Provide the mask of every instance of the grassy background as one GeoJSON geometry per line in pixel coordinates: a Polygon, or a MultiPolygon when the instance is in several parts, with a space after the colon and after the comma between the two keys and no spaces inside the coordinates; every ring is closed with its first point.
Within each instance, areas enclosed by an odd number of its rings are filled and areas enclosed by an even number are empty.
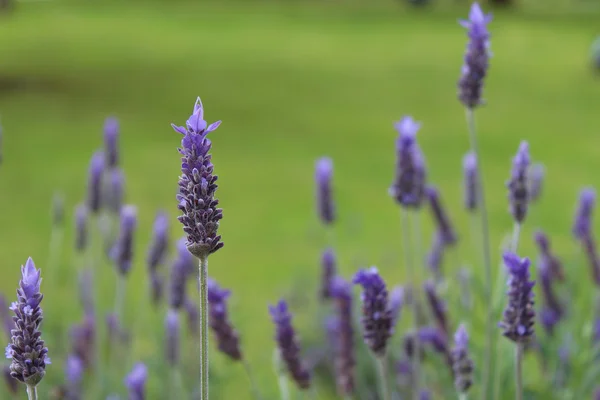
{"type": "MultiPolygon", "coordinates": [[[[174,200],[179,160],[176,150],[179,138],[169,127],[170,122],[184,123],[198,94],[203,98],[208,122],[223,119],[223,125],[213,136],[215,169],[221,179],[218,195],[225,212],[221,230],[227,247],[211,257],[210,274],[233,291],[231,315],[243,337],[244,348],[269,399],[277,393],[271,369],[272,331],[265,306],[295,287],[310,293],[316,291],[319,252],[326,242],[313,208],[313,167],[316,157],[329,154],[335,161],[335,195],[340,217],[334,233],[343,273],[348,276],[360,265],[377,264],[391,284],[403,280],[398,209],[386,194],[393,173],[395,132],[391,123],[408,113],[424,123],[419,138],[427,158],[431,181],[439,186],[463,237],[462,256],[468,262],[468,219],[461,207],[461,158],[468,147],[463,111],[456,98],[455,87],[467,38],[455,19],[467,14],[467,4],[458,2],[432,12],[404,10],[393,2],[248,2],[166,3],[60,2],[20,4],[14,15],[0,17],[0,113],[4,134],[4,162],[0,168],[0,288],[12,298],[18,279],[19,267],[30,255],[44,271],[48,253],[50,199],[55,189],[65,193],[71,227],[73,208],[84,196],[88,159],[101,144],[102,119],[113,114],[121,120],[123,165],[127,178],[127,201],[139,206],[138,259],[128,284],[128,312],[131,317],[147,290],[144,256],[155,211],[165,207],[173,217],[173,240],[180,236],[174,200]]],[[[478,113],[494,245],[511,229],[504,186],[511,160],[520,140],[529,139],[533,158],[545,163],[549,177],[542,202],[536,206],[524,232],[522,255],[534,255],[530,237],[536,226],[548,230],[560,254],[572,254],[569,229],[578,188],[598,184],[600,81],[589,69],[588,48],[598,31],[597,16],[554,12],[572,6],[564,1],[543,14],[529,1],[520,12],[498,12],[492,25],[494,58],[484,94],[489,104],[478,113]]],[[[214,392],[217,398],[247,398],[243,371],[212,352],[216,363],[214,392]]],[[[45,309],[56,314],[65,302],[77,303],[76,292],[67,277],[45,291],[45,309]]],[[[140,360],[160,356],[162,349],[147,344],[135,347],[140,360]]],[[[72,232],[67,232],[62,268],[69,268],[72,232]]],[[[299,323],[308,319],[316,306],[313,302],[299,309],[299,323]]],[[[48,380],[61,382],[60,362],[48,369],[48,380]]],[[[580,296],[591,300],[590,289],[582,278],[580,296]]],[[[50,347],[65,339],[47,337],[50,347]]],[[[312,327],[299,327],[302,335],[310,335],[312,327]]],[[[145,330],[163,330],[160,323],[145,330]]],[[[480,304],[475,312],[484,315],[480,304]]]]}

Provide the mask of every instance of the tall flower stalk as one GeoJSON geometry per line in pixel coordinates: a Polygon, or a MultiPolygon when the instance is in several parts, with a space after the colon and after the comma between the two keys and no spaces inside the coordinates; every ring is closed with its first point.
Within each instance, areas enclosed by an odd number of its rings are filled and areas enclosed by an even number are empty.
{"type": "Polygon", "coordinates": [[[177,219],[182,223],[184,231],[187,235],[187,247],[190,253],[199,259],[200,313],[200,370],[201,400],[207,400],[209,396],[208,329],[208,256],[224,246],[218,233],[219,222],[222,218],[222,209],[217,208],[218,201],[215,197],[217,176],[213,174],[212,157],[210,153],[212,142],[206,137],[209,133],[217,129],[222,121],[217,121],[210,125],[204,120],[204,112],[201,100],[197,98],[192,114],[186,122],[186,127],[171,124],[175,131],[183,135],[181,146],[178,150],[181,155],[181,175],[179,179],[178,208],[182,213],[177,219]]]}
{"type": "Polygon", "coordinates": [[[485,299],[487,315],[486,326],[486,338],[484,360],[484,367],[482,379],[482,398],[486,399],[491,377],[491,370],[494,356],[495,340],[492,307],[492,288],[491,255],[487,209],[484,193],[482,164],[477,141],[474,112],[476,107],[482,104],[482,94],[484,81],[489,67],[489,41],[490,35],[486,26],[491,20],[491,15],[484,14],[479,4],[475,2],[471,8],[468,20],[461,20],[460,24],[467,29],[469,40],[458,85],[458,97],[465,107],[470,141],[471,152],[477,160],[476,167],[476,174],[479,179],[477,183],[477,203],[479,207],[485,275],[485,299]]]}

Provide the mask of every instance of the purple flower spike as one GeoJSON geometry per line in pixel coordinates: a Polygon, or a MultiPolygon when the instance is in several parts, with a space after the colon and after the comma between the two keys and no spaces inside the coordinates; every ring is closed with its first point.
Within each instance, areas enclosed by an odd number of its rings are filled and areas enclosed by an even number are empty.
{"type": "Polygon", "coordinates": [[[146,365],[142,362],[135,364],[131,372],[127,376],[125,380],[125,384],[128,390],[129,400],[145,400],[146,396],[146,392],[145,388],[148,375],[148,371],[146,365]]]}
{"type": "Polygon", "coordinates": [[[426,389],[422,389],[419,393],[419,400],[432,400],[433,398],[431,393],[432,392],[426,389]]]}
{"type": "Polygon", "coordinates": [[[193,301],[186,297],[185,301],[184,306],[187,317],[187,321],[188,329],[191,335],[195,337],[199,336],[199,318],[200,318],[198,306],[195,301],[193,301]]]}
{"type": "Polygon", "coordinates": [[[443,279],[442,268],[445,245],[444,238],[440,231],[436,231],[434,235],[432,246],[427,256],[426,262],[428,267],[436,278],[437,281],[441,281],[443,279]]]}
{"type": "Polygon", "coordinates": [[[416,140],[416,135],[420,127],[420,123],[416,122],[410,116],[406,116],[394,125],[399,134],[396,143],[396,149],[397,155],[395,177],[393,182],[389,190],[390,195],[403,207],[419,209],[423,200],[425,187],[426,173],[425,164],[423,156],[416,140]]]}
{"type": "Polygon", "coordinates": [[[180,329],[179,316],[176,310],[170,309],[165,317],[166,347],[166,359],[169,365],[173,367],[179,363],[180,353],[180,329]]]}
{"type": "Polygon", "coordinates": [[[545,267],[549,270],[552,278],[560,281],[564,281],[564,272],[562,262],[552,253],[551,248],[550,240],[546,234],[539,230],[534,235],[535,241],[539,249],[540,253],[540,263],[543,263],[545,267]]]}
{"type": "Polygon", "coordinates": [[[123,171],[119,168],[113,168],[108,171],[108,181],[106,187],[104,188],[105,192],[105,196],[103,200],[108,210],[114,213],[118,214],[121,210],[124,198],[125,178],[123,171]]]}
{"type": "Polygon", "coordinates": [[[438,295],[436,291],[435,284],[429,281],[424,284],[424,289],[428,303],[430,307],[432,313],[437,325],[445,333],[443,334],[449,335],[449,330],[448,323],[446,306],[443,301],[438,295]]]}
{"type": "Polygon", "coordinates": [[[95,319],[93,315],[86,315],[82,323],[74,326],[70,329],[71,350],[74,356],[77,356],[79,360],[81,360],[85,368],[90,368],[94,360],[94,343],[96,339],[95,319]]]}
{"type": "Polygon", "coordinates": [[[209,323],[217,341],[219,350],[234,360],[238,361],[242,359],[242,354],[240,349],[239,336],[235,329],[232,326],[228,318],[227,299],[230,295],[230,291],[220,288],[216,281],[209,279],[208,284],[208,295],[210,318],[209,323]]]}
{"type": "Polygon", "coordinates": [[[81,383],[83,376],[84,369],[84,365],[81,359],[76,355],[70,354],[67,358],[65,368],[65,373],[66,379],[70,387],[70,392],[78,392],[79,386],[81,383]]]}
{"type": "Polygon", "coordinates": [[[499,325],[503,330],[503,335],[512,341],[518,343],[527,343],[534,333],[534,324],[535,318],[533,289],[535,282],[530,280],[530,262],[528,258],[521,259],[516,254],[509,252],[505,252],[503,256],[504,262],[509,274],[508,287],[509,285],[508,298],[508,304],[504,311],[503,318],[499,325]]]}
{"type": "Polygon", "coordinates": [[[190,252],[199,258],[206,257],[224,246],[218,233],[219,222],[222,218],[222,209],[217,208],[218,201],[215,197],[217,176],[213,174],[213,166],[210,152],[212,145],[211,141],[207,138],[208,133],[215,130],[220,125],[220,121],[214,123],[207,127],[207,123],[203,118],[203,107],[199,97],[194,107],[193,113],[186,123],[186,128],[172,125],[175,130],[184,135],[181,142],[181,146],[178,150],[182,156],[181,161],[181,168],[182,174],[179,179],[178,207],[182,214],[177,218],[182,224],[187,237],[187,245],[190,252]]]}
{"type": "Polygon", "coordinates": [[[582,239],[582,243],[585,250],[586,255],[588,259],[588,263],[591,271],[591,275],[594,282],[598,285],[600,285],[600,259],[598,255],[595,239],[591,232],[585,235],[582,239]]]}
{"type": "Polygon", "coordinates": [[[30,386],[34,387],[44,378],[46,365],[50,363],[50,359],[39,329],[43,318],[40,306],[43,296],[40,292],[41,276],[41,271],[35,268],[33,260],[29,257],[25,265],[21,267],[22,278],[17,291],[17,301],[10,307],[15,315],[13,319],[15,324],[11,332],[11,340],[6,349],[7,358],[12,359],[10,376],[30,386]]]}
{"type": "Polygon", "coordinates": [[[572,230],[573,234],[576,239],[582,239],[591,233],[592,215],[596,199],[596,193],[595,189],[589,187],[583,189],[580,194],[579,202],[579,206],[576,213],[572,230]]]}
{"type": "Polygon", "coordinates": [[[329,157],[324,157],[317,160],[315,171],[317,208],[320,219],[325,225],[329,225],[333,223],[335,219],[335,205],[334,207],[332,192],[333,161],[329,157]]]}
{"type": "Polygon", "coordinates": [[[76,209],[75,214],[76,227],[75,240],[75,250],[80,253],[82,253],[87,249],[88,243],[88,214],[86,206],[83,204],[79,204],[76,209]]]}
{"type": "Polygon", "coordinates": [[[188,268],[192,267],[193,269],[194,258],[187,250],[185,238],[181,238],[177,244],[177,256],[173,262],[170,273],[170,280],[169,303],[171,308],[178,309],[183,306],[186,296],[186,279],[190,272],[188,268]]]}
{"type": "Polygon", "coordinates": [[[341,277],[337,277],[332,281],[331,288],[331,293],[335,301],[337,312],[337,316],[335,358],[336,384],[341,397],[351,397],[355,389],[355,384],[354,371],[355,367],[354,344],[354,334],[352,314],[352,285],[341,277]]]}
{"type": "Polygon", "coordinates": [[[464,202],[466,210],[473,212],[477,210],[478,202],[477,195],[477,191],[479,176],[478,178],[477,159],[475,153],[469,152],[464,156],[463,161],[464,187],[464,202]]]}
{"type": "Polygon", "coordinates": [[[543,184],[545,172],[544,164],[537,163],[533,164],[529,170],[529,197],[531,202],[537,201],[541,196],[543,188],[543,184]]]}
{"type": "Polygon", "coordinates": [[[517,153],[513,160],[513,164],[512,175],[510,179],[507,183],[509,201],[511,213],[516,223],[522,224],[527,214],[529,200],[528,173],[530,163],[529,146],[527,142],[523,141],[520,145],[517,153]]]}
{"type": "Polygon", "coordinates": [[[282,299],[274,306],[269,306],[269,310],[273,322],[276,328],[276,334],[275,338],[278,344],[280,357],[285,364],[287,369],[299,388],[305,390],[310,388],[311,378],[311,374],[305,366],[300,358],[300,349],[294,329],[292,325],[292,316],[288,309],[287,303],[282,299]]]}
{"type": "Polygon", "coordinates": [[[150,289],[152,302],[154,306],[157,306],[161,300],[163,295],[163,287],[164,283],[162,274],[158,270],[159,266],[163,264],[167,255],[169,242],[169,226],[167,213],[162,212],[158,212],[155,219],[153,227],[153,234],[152,239],[147,256],[147,262],[150,278],[151,285],[150,289]]]}
{"type": "Polygon", "coordinates": [[[376,268],[372,267],[373,268],[360,270],[355,276],[353,280],[353,284],[360,284],[363,288],[363,292],[361,296],[363,304],[362,311],[363,339],[372,352],[378,357],[385,356],[387,343],[393,332],[393,318],[388,301],[388,294],[385,283],[379,274],[376,268]]]}
{"type": "Polygon", "coordinates": [[[455,387],[458,393],[466,393],[473,383],[473,372],[474,366],[469,354],[468,345],[469,338],[466,329],[464,325],[460,325],[454,336],[455,346],[452,352],[453,369],[455,378],[455,387]]]}
{"type": "Polygon", "coordinates": [[[405,289],[401,286],[395,286],[391,291],[389,295],[389,307],[392,319],[392,326],[395,327],[398,320],[399,320],[401,312],[405,302],[405,289]]]}
{"type": "Polygon", "coordinates": [[[111,252],[111,255],[119,271],[123,276],[127,275],[131,268],[133,256],[133,248],[134,234],[137,224],[137,211],[136,207],[129,205],[123,207],[120,219],[121,219],[119,236],[115,245],[111,252]]]}
{"type": "Polygon", "coordinates": [[[104,141],[105,161],[107,168],[114,168],[118,166],[119,160],[118,142],[119,134],[119,125],[118,121],[114,118],[109,118],[105,119],[104,130],[104,141]]]}
{"type": "Polygon", "coordinates": [[[321,280],[321,288],[320,293],[323,300],[331,297],[330,290],[330,286],[332,280],[336,274],[336,258],[333,249],[329,248],[323,252],[321,260],[321,269],[322,273],[321,280]]]}
{"type": "Polygon", "coordinates": [[[488,71],[490,54],[489,49],[489,41],[490,35],[487,28],[487,24],[492,20],[491,14],[485,15],[481,9],[478,3],[473,3],[470,11],[468,20],[461,20],[460,24],[468,30],[469,41],[464,59],[464,63],[460,79],[458,83],[458,95],[459,99],[467,108],[472,109],[483,103],[482,96],[483,84],[488,71]]]}
{"type": "Polygon", "coordinates": [[[103,151],[98,151],[93,154],[90,164],[88,182],[87,205],[88,209],[95,214],[99,211],[101,206],[102,182],[102,177],[105,167],[103,151]]]}
{"type": "Polygon", "coordinates": [[[426,193],[437,227],[439,233],[445,245],[451,246],[457,243],[457,236],[451,224],[448,216],[444,208],[443,208],[438,190],[432,186],[428,186],[426,189],[426,193]]]}
{"type": "Polygon", "coordinates": [[[538,275],[540,280],[541,288],[544,304],[540,317],[542,324],[548,333],[552,335],[554,326],[559,322],[563,314],[563,307],[556,294],[553,287],[553,283],[555,278],[551,267],[551,263],[548,261],[547,256],[542,255],[538,267],[538,275]]]}

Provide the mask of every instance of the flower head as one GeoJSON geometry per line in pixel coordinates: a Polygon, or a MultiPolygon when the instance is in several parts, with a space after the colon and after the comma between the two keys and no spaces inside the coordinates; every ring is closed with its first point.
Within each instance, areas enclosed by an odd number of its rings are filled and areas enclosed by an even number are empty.
{"type": "Polygon", "coordinates": [[[489,41],[490,35],[486,26],[492,19],[490,14],[485,15],[477,2],[472,4],[468,20],[463,20],[459,23],[468,30],[469,41],[464,59],[461,76],[458,85],[458,96],[460,101],[468,108],[473,109],[482,103],[482,93],[484,80],[488,72],[490,54],[489,49],[489,41]]]}
{"type": "Polygon", "coordinates": [[[335,219],[335,207],[333,202],[332,191],[333,161],[329,157],[324,157],[317,160],[315,173],[316,189],[317,206],[319,217],[324,224],[332,224],[335,219]]]}
{"type": "Polygon", "coordinates": [[[452,354],[453,368],[455,379],[455,384],[456,390],[460,393],[466,393],[473,383],[473,368],[474,370],[473,362],[470,357],[468,349],[468,344],[469,338],[466,329],[464,325],[460,325],[454,336],[455,344],[452,354]]]}
{"type": "Polygon", "coordinates": [[[362,309],[362,313],[363,337],[365,342],[370,349],[376,356],[381,357],[385,356],[387,343],[393,332],[393,317],[389,307],[388,294],[385,283],[379,274],[376,268],[372,267],[373,268],[360,270],[354,277],[353,282],[362,286],[363,292],[361,296],[363,304],[362,309]]]}
{"type": "Polygon", "coordinates": [[[234,360],[242,360],[242,354],[240,349],[239,336],[237,332],[232,326],[228,318],[227,299],[230,295],[230,291],[220,288],[216,281],[209,279],[208,284],[209,318],[209,323],[213,331],[217,341],[219,350],[234,360]]]}
{"type": "Polygon", "coordinates": [[[177,243],[177,255],[171,266],[170,277],[169,303],[171,308],[178,309],[183,306],[186,296],[186,281],[190,272],[190,268],[194,268],[194,258],[187,249],[185,238],[181,238],[177,243]]]}
{"type": "Polygon", "coordinates": [[[412,208],[418,208],[421,206],[424,194],[426,175],[425,162],[421,151],[416,140],[416,136],[421,124],[415,121],[410,116],[406,116],[394,125],[399,134],[396,143],[396,149],[397,155],[395,177],[393,182],[389,190],[390,195],[403,207],[412,208]]]}
{"type": "Polygon", "coordinates": [[[530,262],[528,258],[521,259],[515,253],[506,252],[503,257],[505,265],[509,274],[508,287],[509,285],[508,298],[508,303],[503,315],[503,319],[500,323],[500,326],[503,330],[503,335],[514,342],[520,343],[524,343],[528,341],[534,333],[534,321],[535,317],[534,304],[534,297],[533,288],[536,283],[530,280],[530,262]]]}
{"type": "Polygon", "coordinates": [[[332,280],[336,274],[336,258],[333,249],[329,248],[323,252],[321,259],[321,287],[320,291],[321,299],[327,299],[331,297],[330,289],[332,280]]]}
{"type": "Polygon", "coordinates": [[[200,258],[205,257],[221,248],[224,245],[218,232],[219,222],[222,218],[222,209],[217,208],[218,201],[215,197],[217,176],[213,174],[213,166],[210,153],[212,143],[206,136],[220,125],[220,120],[208,126],[203,117],[203,107],[199,97],[194,107],[193,113],[187,121],[185,128],[173,125],[174,130],[184,135],[181,142],[181,146],[178,150],[182,156],[181,161],[181,168],[182,174],[179,179],[178,207],[182,214],[178,218],[182,224],[187,235],[187,246],[191,253],[200,258]]]}
{"type": "Polygon", "coordinates": [[[75,214],[76,233],[75,234],[75,250],[80,253],[83,253],[86,249],[88,245],[88,214],[87,207],[83,204],[79,204],[76,209],[75,214]]]}
{"type": "Polygon", "coordinates": [[[134,235],[137,224],[137,209],[133,206],[129,205],[122,208],[120,220],[121,218],[119,236],[111,252],[112,258],[121,274],[125,276],[131,268],[133,256],[133,247],[134,235]]]}
{"type": "Polygon", "coordinates": [[[125,379],[125,384],[128,390],[129,398],[131,400],[145,400],[146,396],[145,394],[146,392],[145,388],[148,375],[148,371],[146,365],[142,362],[135,364],[131,371],[125,379]]]}
{"type": "Polygon", "coordinates": [[[311,375],[300,358],[300,349],[294,329],[292,325],[292,316],[288,309],[287,303],[282,300],[274,306],[269,306],[269,310],[273,322],[276,328],[276,334],[275,338],[278,344],[279,350],[279,354],[289,373],[300,389],[307,389],[310,387],[311,375]]]}
{"type": "Polygon", "coordinates": [[[121,211],[125,190],[125,177],[122,169],[114,167],[107,172],[107,176],[108,180],[104,188],[103,201],[108,210],[117,214],[121,211]]]}
{"type": "Polygon", "coordinates": [[[545,171],[544,164],[537,163],[533,164],[529,170],[529,174],[528,178],[529,182],[529,197],[531,202],[537,201],[540,197],[542,193],[545,171]]]}
{"type": "Polygon", "coordinates": [[[69,384],[72,388],[72,390],[77,390],[77,388],[80,384],[83,377],[84,368],[84,364],[82,360],[76,355],[70,354],[67,358],[65,368],[65,375],[67,380],[69,384]]]}
{"type": "Polygon", "coordinates": [[[17,294],[17,302],[13,303],[11,310],[16,314],[13,318],[15,325],[11,332],[10,342],[6,349],[7,358],[12,359],[11,368],[11,376],[16,379],[30,386],[35,386],[44,378],[46,365],[50,363],[47,349],[41,337],[40,327],[43,317],[40,306],[43,296],[40,292],[41,276],[41,271],[35,268],[34,261],[30,257],[21,269],[22,276],[17,294]]]}
{"type": "Polygon", "coordinates": [[[339,394],[344,397],[350,396],[354,393],[355,387],[354,368],[355,370],[354,339],[354,332],[352,314],[352,285],[341,277],[338,276],[333,279],[331,285],[331,294],[335,302],[337,315],[335,357],[335,368],[336,382],[339,394]]]}
{"type": "Polygon", "coordinates": [[[523,141],[520,145],[517,153],[513,160],[513,165],[511,179],[507,182],[508,196],[510,204],[510,209],[516,223],[521,224],[525,219],[527,212],[530,195],[529,196],[528,173],[530,163],[529,146],[527,142],[523,141]]]}
{"type": "Polygon", "coordinates": [[[478,204],[477,194],[478,186],[478,175],[477,158],[475,153],[469,152],[463,157],[463,170],[464,200],[465,208],[469,211],[476,211],[478,204]]]}
{"type": "Polygon", "coordinates": [[[572,230],[573,234],[576,238],[581,240],[585,236],[591,233],[592,215],[596,199],[596,192],[594,188],[588,187],[580,191],[579,206],[576,213],[572,230]]]}
{"type": "Polygon", "coordinates": [[[435,221],[437,225],[438,232],[444,244],[450,246],[456,244],[458,239],[447,213],[443,207],[440,198],[438,190],[432,186],[428,186],[426,189],[426,195],[435,221]]]}
{"type": "Polygon", "coordinates": [[[443,278],[442,271],[442,267],[445,245],[444,237],[439,230],[434,233],[432,246],[428,254],[426,259],[427,265],[435,277],[437,281],[441,281],[443,278]]]}
{"type": "Polygon", "coordinates": [[[88,209],[95,214],[100,210],[102,193],[102,176],[105,168],[104,155],[102,151],[98,151],[93,154],[90,163],[88,181],[87,204],[88,209]]]}
{"type": "Polygon", "coordinates": [[[438,327],[447,335],[449,334],[449,330],[446,305],[439,296],[436,290],[435,285],[432,281],[427,281],[424,285],[424,290],[428,304],[438,327]]]}
{"type": "Polygon", "coordinates": [[[118,147],[119,129],[119,124],[116,118],[109,117],[105,120],[104,129],[104,143],[105,163],[108,168],[113,168],[117,166],[119,162],[119,151],[118,147]]]}

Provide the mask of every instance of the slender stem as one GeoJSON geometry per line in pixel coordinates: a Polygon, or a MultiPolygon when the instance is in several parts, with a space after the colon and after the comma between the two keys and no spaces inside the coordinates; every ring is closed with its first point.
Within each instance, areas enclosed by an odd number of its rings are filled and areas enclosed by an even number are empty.
{"type": "Polygon", "coordinates": [[[376,362],[378,367],[378,371],[380,376],[381,388],[381,392],[382,400],[391,400],[390,393],[388,382],[387,372],[387,357],[384,355],[376,357],[376,362]]]}
{"type": "Polygon", "coordinates": [[[459,393],[458,395],[458,399],[461,400],[468,400],[468,396],[467,393],[459,393]]]}
{"type": "Polygon", "coordinates": [[[208,274],[208,255],[200,256],[199,271],[200,295],[200,354],[200,372],[201,378],[200,382],[201,386],[201,400],[208,400],[209,396],[209,370],[208,347],[208,290],[207,286],[208,274]]]}
{"type": "Polygon", "coordinates": [[[36,400],[38,399],[37,388],[38,387],[34,386],[27,385],[27,391],[28,399],[31,400],[36,400]]]}
{"type": "Polygon", "coordinates": [[[523,343],[516,343],[515,354],[515,375],[516,391],[515,400],[523,400],[523,393],[522,370],[522,365],[523,347],[523,343]]]}
{"type": "Polygon", "coordinates": [[[513,228],[513,232],[511,242],[511,251],[515,253],[517,252],[518,248],[519,241],[521,228],[521,224],[517,222],[516,221],[513,228]]]}
{"type": "Polygon", "coordinates": [[[257,400],[261,400],[263,399],[258,388],[258,386],[256,382],[250,366],[247,360],[246,359],[242,359],[242,363],[249,380],[251,386],[251,390],[253,394],[253,397],[257,400]]]}
{"type": "Polygon", "coordinates": [[[408,209],[402,209],[402,228],[403,248],[405,255],[405,266],[408,276],[408,280],[412,290],[413,325],[412,327],[415,334],[414,339],[413,373],[413,398],[417,400],[419,395],[420,386],[419,363],[420,348],[418,336],[419,318],[418,291],[418,282],[416,282],[412,255],[411,250],[412,250],[410,222],[410,215],[408,209]]]}
{"type": "Polygon", "coordinates": [[[487,391],[490,384],[492,364],[495,357],[495,341],[493,317],[492,306],[492,288],[491,255],[487,209],[484,192],[482,162],[479,151],[477,142],[474,113],[472,108],[466,108],[466,116],[469,133],[471,150],[475,155],[477,161],[476,165],[478,181],[477,188],[477,194],[479,202],[481,217],[481,230],[485,279],[485,301],[487,318],[486,319],[486,344],[484,350],[484,367],[482,379],[482,399],[487,399],[487,391]]]}
{"type": "Polygon", "coordinates": [[[116,290],[115,297],[114,312],[120,324],[122,319],[124,297],[125,291],[125,277],[117,270],[116,290]]]}
{"type": "Polygon", "coordinates": [[[289,400],[290,398],[288,380],[285,374],[284,374],[282,370],[278,375],[278,381],[280,392],[281,400],[289,400]]]}

